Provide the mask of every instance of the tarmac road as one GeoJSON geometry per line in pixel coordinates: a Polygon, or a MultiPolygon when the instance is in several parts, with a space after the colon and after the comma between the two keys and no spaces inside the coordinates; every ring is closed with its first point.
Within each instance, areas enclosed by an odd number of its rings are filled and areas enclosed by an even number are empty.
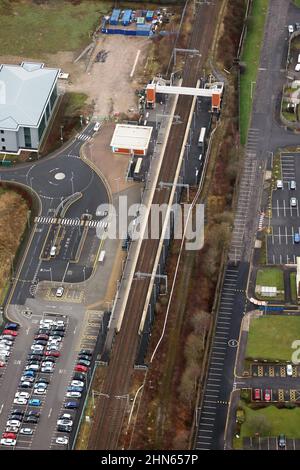
{"type": "MultiPolygon", "coordinates": [[[[76,138],[67,147],[54,153],[51,157],[45,158],[32,164],[26,164],[3,170],[0,173],[2,181],[15,181],[31,187],[39,198],[41,207],[40,216],[52,216],[55,210],[63,200],[77,192],[81,193],[82,197],[71,205],[64,217],[73,218],[78,218],[84,213],[89,213],[94,220],[99,219],[96,215],[96,210],[99,205],[109,201],[106,188],[99,176],[80,158],[80,148],[83,142],[76,138]]],[[[44,243],[49,229],[49,225],[38,224],[35,228],[35,232],[26,257],[18,277],[18,281],[11,300],[12,304],[23,305],[28,297],[32,297],[36,282],[44,280],[61,282],[68,268],[69,259],[65,256],[58,254],[57,258],[45,262],[40,259],[44,243]]],[[[88,265],[86,270],[83,265],[72,265],[72,270],[65,279],[69,282],[79,282],[88,278],[92,271],[88,265]]],[[[78,231],[67,228],[67,233],[62,242],[63,246],[68,240],[68,245],[78,242],[78,231]]],[[[92,138],[94,124],[90,124],[83,133],[92,138]]],[[[91,229],[95,233],[95,229],[91,229]]]]}

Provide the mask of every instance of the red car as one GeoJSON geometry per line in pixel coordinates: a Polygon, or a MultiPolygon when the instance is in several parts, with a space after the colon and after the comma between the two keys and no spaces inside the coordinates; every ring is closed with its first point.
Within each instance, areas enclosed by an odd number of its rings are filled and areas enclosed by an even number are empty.
{"type": "Polygon", "coordinates": [[[82,372],[86,372],[88,371],[88,367],[81,365],[76,365],[75,367],[75,371],[82,372]]]}
{"type": "Polygon", "coordinates": [[[44,334],[39,334],[35,336],[35,339],[39,339],[46,340],[48,341],[49,337],[48,335],[44,334]]]}
{"type": "Polygon", "coordinates": [[[5,362],[1,361],[0,362],[0,367],[4,367],[5,366],[5,362]]]}
{"type": "Polygon", "coordinates": [[[270,389],[266,389],[264,392],[264,400],[268,402],[271,401],[271,391],[270,389]]]}
{"type": "Polygon", "coordinates": [[[45,351],[44,354],[45,356],[58,357],[60,356],[60,352],[58,351],[45,351]]]}
{"type": "Polygon", "coordinates": [[[5,335],[17,336],[18,334],[18,332],[17,331],[9,330],[5,329],[7,330],[4,330],[2,334],[5,335]]]}
{"type": "Polygon", "coordinates": [[[261,389],[254,389],[253,392],[253,399],[256,400],[261,400],[261,389]]]}
{"type": "Polygon", "coordinates": [[[16,434],[11,432],[5,432],[2,434],[2,438],[9,439],[16,439],[16,434]]]}

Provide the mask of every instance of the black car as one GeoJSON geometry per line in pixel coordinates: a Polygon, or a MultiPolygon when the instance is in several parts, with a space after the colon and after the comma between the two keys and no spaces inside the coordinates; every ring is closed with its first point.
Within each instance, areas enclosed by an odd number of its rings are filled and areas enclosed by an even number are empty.
{"type": "Polygon", "coordinates": [[[54,330],[56,331],[52,331],[51,333],[51,337],[64,337],[65,335],[66,334],[62,331],[54,330]]]}
{"type": "Polygon", "coordinates": [[[80,354],[89,355],[87,356],[92,356],[92,351],[87,349],[81,349],[79,353],[80,354]]]}
{"type": "Polygon", "coordinates": [[[28,358],[31,357],[42,358],[44,356],[43,352],[35,351],[37,352],[32,352],[28,354],[28,358]]]}
{"type": "Polygon", "coordinates": [[[34,359],[27,359],[27,365],[38,365],[40,364],[40,360],[34,359]]]}
{"type": "Polygon", "coordinates": [[[42,361],[43,357],[41,356],[33,355],[29,355],[27,359],[27,363],[29,363],[29,361],[37,361],[39,363],[42,361]]]}
{"type": "Polygon", "coordinates": [[[25,423],[29,423],[36,424],[39,422],[39,417],[32,415],[27,417],[24,420],[25,423]]]}
{"type": "Polygon", "coordinates": [[[41,377],[35,382],[38,383],[44,383],[48,385],[49,385],[50,381],[48,379],[44,378],[41,378],[41,377]]]}
{"type": "Polygon", "coordinates": [[[25,416],[33,416],[40,417],[40,412],[35,410],[31,410],[25,414],[27,415],[25,416]]]}
{"type": "Polygon", "coordinates": [[[25,412],[22,410],[18,409],[14,409],[13,411],[12,409],[11,415],[17,415],[24,416],[25,412]]]}
{"type": "Polygon", "coordinates": [[[61,325],[57,326],[53,326],[51,329],[51,331],[65,331],[65,326],[61,325]]]}
{"type": "Polygon", "coordinates": [[[38,335],[42,334],[47,335],[49,336],[51,332],[51,330],[46,328],[40,328],[37,332],[36,334],[38,335]]]}
{"type": "Polygon", "coordinates": [[[16,420],[20,422],[22,422],[23,418],[24,417],[18,414],[10,414],[9,419],[10,420],[16,420]]]}
{"type": "Polygon", "coordinates": [[[280,434],[278,437],[278,447],[281,448],[285,448],[286,446],[286,436],[284,434],[280,434]]]}
{"type": "Polygon", "coordinates": [[[67,425],[58,425],[57,427],[57,431],[70,433],[72,429],[72,427],[67,425]]]}
{"type": "Polygon", "coordinates": [[[25,389],[32,388],[33,384],[30,382],[22,382],[19,386],[19,388],[23,388],[25,389]]]}
{"type": "Polygon", "coordinates": [[[90,361],[90,356],[82,354],[79,354],[78,356],[78,360],[85,360],[90,361]]]}
{"type": "Polygon", "coordinates": [[[56,362],[56,358],[52,356],[47,356],[47,357],[43,359],[45,361],[54,363],[56,362]]]}
{"type": "Polygon", "coordinates": [[[47,341],[45,340],[34,340],[33,344],[41,345],[45,346],[47,345],[47,341]]]}
{"type": "Polygon", "coordinates": [[[75,372],[73,376],[73,380],[85,381],[86,377],[86,375],[82,373],[78,372],[75,372]]]}

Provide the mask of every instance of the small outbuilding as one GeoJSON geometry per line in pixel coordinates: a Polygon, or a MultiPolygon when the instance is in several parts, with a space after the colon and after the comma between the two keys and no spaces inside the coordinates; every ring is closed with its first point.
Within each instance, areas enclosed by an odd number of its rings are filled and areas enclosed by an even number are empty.
{"type": "Polygon", "coordinates": [[[124,124],[117,124],[110,144],[112,151],[117,154],[138,155],[143,156],[147,154],[153,128],[150,126],[143,126],[124,124]]]}

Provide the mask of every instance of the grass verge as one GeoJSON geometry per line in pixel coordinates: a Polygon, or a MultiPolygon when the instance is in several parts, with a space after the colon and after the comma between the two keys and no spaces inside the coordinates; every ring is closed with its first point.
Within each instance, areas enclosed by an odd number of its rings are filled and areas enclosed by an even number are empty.
{"type": "Polygon", "coordinates": [[[284,278],[283,271],[278,268],[264,268],[258,270],[256,280],[256,286],[276,287],[278,292],[276,296],[272,297],[265,297],[262,295],[256,293],[256,297],[260,299],[266,298],[268,300],[284,300],[284,293],[281,292],[284,291],[284,278]]]}
{"type": "Polygon", "coordinates": [[[258,318],[254,318],[251,320],[246,351],[246,359],[253,359],[273,361],[290,361],[292,354],[294,351],[291,346],[295,339],[300,338],[300,317],[294,316],[285,316],[265,315],[258,318]]]}
{"type": "Polygon", "coordinates": [[[245,39],[241,61],[246,64],[245,72],[241,74],[240,89],[240,134],[241,144],[245,146],[251,114],[252,102],[251,94],[253,96],[257,75],[260,58],[260,54],[263,37],[265,21],[269,0],[254,0],[253,3],[251,14],[248,20],[248,25],[247,34],[245,39]]]}
{"type": "Polygon", "coordinates": [[[35,57],[42,56],[46,53],[55,53],[59,51],[65,51],[76,50],[85,46],[90,40],[91,34],[100,23],[102,15],[110,10],[112,3],[103,1],[83,0],[79,4],[75,5],[70,2],[62,0],[55,0],[46,5],[37,5],[30,1],[16,2],[11,2],[10,8],[5,16],[5,28],[0,28],[0,37],[1,49],[8,55],[20,55],[30,57],[35,57]]]}
{"type": "Polygon", "coordinates": [[[241,427],[240,442],[245,437],[254,437],[255,431],[255,426],[252,421],[259,417],[263,417],[267,425],[265,430],[262,429],[260,433],[260,437],[272,436],[276,437],[280,434],[285,434],[287,438],[300,438],[300,408],[298,407],[291,409],[284,408],[280,409],[273,405],[256,410],[245,404],[243,407],[245,412],[245,420],[241,427]]]}

